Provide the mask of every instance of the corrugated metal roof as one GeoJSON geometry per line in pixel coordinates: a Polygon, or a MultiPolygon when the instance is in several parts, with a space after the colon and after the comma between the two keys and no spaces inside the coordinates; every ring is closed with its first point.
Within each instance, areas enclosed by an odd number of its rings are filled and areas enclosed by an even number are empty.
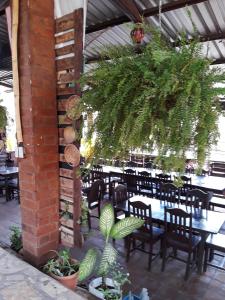
{"type": "MultiPolygon", "coordinates": [[[[185,7],[170,11],[161,14],[162,24],[162,33],[172,42],[176,41],[180,36],[181,32],[185,32],[188,38],[190,38],[197,34],[204,37],[211,34],[224,33],[225,38],[225,0],[209,0],[204,2],[190,6],[188,8],[185,7]],[[188,10],[190,11],[192,20],[196,27],[197,32],[194,31],[192,23],[188,14],[188,10]]],[[[131,43],[130,34],[131,28],[126,24],[122,24],[117,26],[107,28],[97,32],[86,34],[86,43],[85,54],[88,59],[98,57],[102,50],[107,45],[122,45],[131,43]]],[[[117,6],[113,5],[113,1],[107,0],[89,0],[87,12],[87,26],[97,24],[114,18],[123,16],[124,14],[117,6]]],[[[216,60],[225,58],[225,39],[221,40],[210,41],[202,43],[204,55],[208,54],[208,57],[216,60]]],[[[142,10],[159,6],[159,0],[135,0],[138,7],[142,10]]],[[[151,25],[157,27],[159,26],[159,16],[155,15],[144,19],[151,25]]],[[[144,42],[147,43],[151,40],[146,36],[144,42]]],[[[162,4],[175,1],[169,1],[163,0],[162,4]]]]}

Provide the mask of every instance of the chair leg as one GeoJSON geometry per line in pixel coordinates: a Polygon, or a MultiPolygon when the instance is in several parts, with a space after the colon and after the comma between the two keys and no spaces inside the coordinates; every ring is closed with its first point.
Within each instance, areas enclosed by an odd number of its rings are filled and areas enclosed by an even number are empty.
{"type": "Polygon", "coordinates": [[[91,228],[91,220],[90,213],[88,213],[88,223],[89,231],[91,228]]]}
{"type": "Polygon", "coordinates": [[[206,272],[207,270],[207,265],[209,253],[209,249],[206,245],[205,249],[204,264],[203,268],[203,272],[206,272]]]}
{"type": "Polygon", "coordinates": [[[153,249],[151,242],[149,248],[149,252],[148,267],[148,271],[151,271],[152,258],[152,254],[153,250],[152,247],[153,249]]]}
{"type": "Polygon", "coordinates": [[[210,249],[209,256],[209,261],[211,262],[214,258],[214,249],[210,249]]]}
{"type": "Polygon", "coordinates": [[[190,270],[191,258],[191,254],[193,253],[189,252],[188,255],[187,265],[186,266],[185,279],[186,281],[189,277],[190,270]]]}
{"type": "Polygon", "coordinates": [[[167,247],[165,243],[166,242],[163,242],[162,257],[162,265],[161,270],[163,273],[165,269],[166,259],[167,251],[167,247]]]}
{"type": "Polygon", "coordinates": [[[130,257],[130,251],[131,241],[131,237],[127,237],[126,242],[127,253],[126,258],[126,262],[128,262],[130,257]]]}

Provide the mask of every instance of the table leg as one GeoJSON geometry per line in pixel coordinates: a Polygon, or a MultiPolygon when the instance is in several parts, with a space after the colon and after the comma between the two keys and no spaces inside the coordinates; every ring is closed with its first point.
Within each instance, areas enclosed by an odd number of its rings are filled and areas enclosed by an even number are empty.
{"type": "Polygon", "coordinates": [[[203,266],[204,256],[204,252],[206,240],[208,236],[208,233],[204,232],[202,232],[201,235],[201,241],[199,245],[198,258],[198,265],[197,263],[198,270],[198,274],[201,275],[203,271],[203,266]]]}

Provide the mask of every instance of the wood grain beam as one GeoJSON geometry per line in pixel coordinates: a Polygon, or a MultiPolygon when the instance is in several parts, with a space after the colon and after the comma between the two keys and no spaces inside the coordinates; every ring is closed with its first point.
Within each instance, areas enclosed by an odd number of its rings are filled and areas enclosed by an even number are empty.
{"type": "Polygon", "coordinates": [[[142,22],[141,12],[137,6],[134,0],[114,0],[113,3],[114,4],[132,21],[136,23],[137,22],[142,22]]]}
{"type": "MultiPolygon", "coordinates": [[[[116,26],[127,22],[130,22],[130,18],[126,15],[119,17],[113,19],[98,23],[94,25],[89,25],[86,29],[86,34],[94,32],[105,29],[105,28],[110,27],[116,26]]],[[[162,13],[168,12],[171,11],[188,6],[200,3],[206,2],[208,0],[176,0],[178,1],[173,1],[162,5],[161,8],[162,13]]],[[[159,14],[159,8],[160,7],[157,6],[144,10],[140,12],[140,15],[144,17],[149,17],[154,16],[159,14]]]]}

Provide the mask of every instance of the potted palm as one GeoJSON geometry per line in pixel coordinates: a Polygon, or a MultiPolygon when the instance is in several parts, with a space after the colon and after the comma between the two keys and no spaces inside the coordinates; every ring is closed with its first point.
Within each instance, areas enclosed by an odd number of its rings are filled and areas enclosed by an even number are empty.
{"type": "Polygon", "coordinates": [[[78,279],[78,277],[79,263],[71,257],[68,249],[65,249],[58,252],[52,250],[56,255],[56,257],[49,259],[43,268],[43,270],[47,273],[52,277],[67,287],[71,289],[75,289],[77,285],[78,279]]]}
{"type": "Polygon", "coordinates": [[[117,281],[108,277],[108,275],[113,266],[116,262],[117,258],[117,250],[113,247],[112,242],[113,239],[117,240],[122,239],[129,235],[136,229],[143,225],[143,220],[135,217],[126,217],[115,224],[115,219],[114,210],[111,204],[107,204],[102,208],[100,217],[99,224],[100,231],[103,236],[104,242],[104,247],[102,251],[98,249],[93,248],[89,249],[86,255],[83,260],[80,264],[79,273],[79,280],[82,281],[94,273],[98,276],[92,280],[89,285],[89,292],[91,293],[100,299],[120,299],[122,295],[121,289],[117,281]]]}

